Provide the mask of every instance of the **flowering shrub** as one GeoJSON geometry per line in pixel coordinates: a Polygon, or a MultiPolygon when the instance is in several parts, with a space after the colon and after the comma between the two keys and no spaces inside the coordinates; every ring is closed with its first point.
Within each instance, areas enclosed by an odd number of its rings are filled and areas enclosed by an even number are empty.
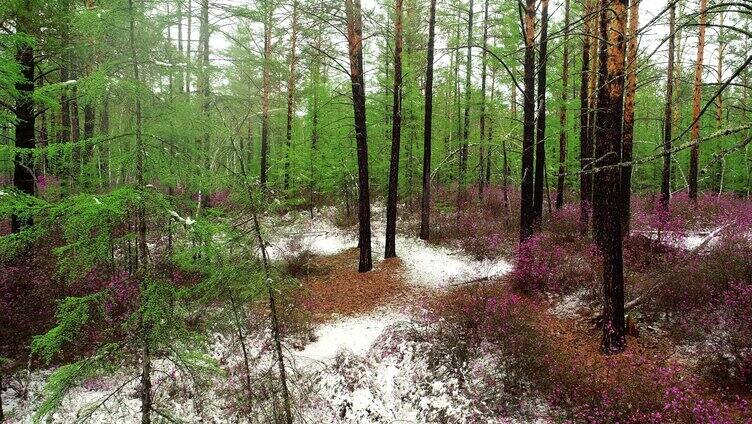
{"type": "Polygon", "coordinates": [[[586,245],[584,251],[577,251],[567,245],[557,244],[556,236],[549,233],[537,233],[519,245],[517,252],[515,266],[511,274],[512,287],[518,292],[525,294],[554,293],[572,292],[584,287],[597,291],[593,284],[597,279],[597,257],[595,250],[586,245]]]}
{"type": "Polygon", "coordinates": [[[0,263],[0,314],[0,357],[10,358],[18,366],[27,359],[28,349],[32,336],[43,332],[54,322],[55,302],[64,295],[64,286],[55,277],[56,263],[49,244],[55,238],[50,238],[44,242],[39,242],[28,251],[24,251],[7,263],[0,263]]]}
{"type": "Polygon", "coordinates": [[[739,382],[752,388],[752,282],[748,281],[733,283],[714,304],[703,320],[706,341],[701,350],[701,364],[709,376],[725,382],[739,382]]]}

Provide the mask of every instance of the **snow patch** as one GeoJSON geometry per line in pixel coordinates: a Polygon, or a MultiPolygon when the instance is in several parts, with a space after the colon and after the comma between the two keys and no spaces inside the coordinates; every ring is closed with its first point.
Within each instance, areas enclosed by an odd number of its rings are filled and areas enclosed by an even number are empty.
{"type": "MultiPolygon", "coordinates": [[[[403,263],[410,283],[431,288],[440,288],[475,280],[501,277],[512,270],[512,264],[503,258],[477,260],[459,249],[455,249],[434,245],[413,236],[396,235],[396,253],[403,263]]],[[[271,245],[268,251],[270,258],[276,260],[292,256],[305,250],[322,255],[332,255],[357,246],[357,239],[354,235],[337,228],[328,219],[318,218],[312,221],[306,217],[302,222],[282,223],[272,223],[271,245]]],[[[374,261],[380,262],[385,243],[385,223],[379,219],[372,222],[372,248],[374,261]]],[[[282,218],[286,220],[292,219],[289,215],[282,218]]]]}
{"type": "Polygon", "coordinates": [[[374,342],[390,324],[408,321],[408,316],[389,312],[344,318],[334,322],[325,324],[316,329],[316,341],[307,345],[304,349],[294,355],[303,362],[308,361],[328,361],[333,359],[339,354],[346,351],[354,355],[363,356],[372,346],[374,342]]]}
{"type": "Polygon", "coordinates": [[[588,303],[586,300],[590,291],[584,287],[574,292],[563,296],[556,300],[554,306],[550,309],[555,315],[561,318],[576,318],[579,316],[579,312],[588,307],[588,303]]]}

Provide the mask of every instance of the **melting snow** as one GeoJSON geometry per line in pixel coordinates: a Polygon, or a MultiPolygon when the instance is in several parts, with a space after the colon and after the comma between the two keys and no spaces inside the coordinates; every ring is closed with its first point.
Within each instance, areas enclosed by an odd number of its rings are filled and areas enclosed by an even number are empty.
{"type": "MultiPolygon", "coordinates": [[[[439,288],[479,279],[498,277],[512,271],[512,265],[503,258],[479,261],[458,249],[452,249],[431,244],[412,236],[398,235],[396,239],[397,256],[402,259],[409,282],[426,287],[439,288]]],[[[357,246],[357,240],[351,233],[338,229],[328,219],[318,218],[312,221],[307,219],[300,223],[276,225],[270,237],[271,243],[269,254],[271,259],[281,259],[306,250],[316,254],[331,255],[357,246]]],[[[381,220],[375,219],[372,226],[372,249],[374,260],[379,261],[385,245],[385,225],[381,220]]]]}
{"type": "Polygon", "coordinates": [[[407,316],[388,312],[353,317],[349,317],[330,323],[324,324],[316,329],[316,341],[307,345],[304,350],[295,354],[302,362],[311,361],[328,361],[334,358],[340,353],[346,351],[356,355],[362,356],[370,349],[374,342],[383,332],[388,325],[409,320],[407,316]]]}

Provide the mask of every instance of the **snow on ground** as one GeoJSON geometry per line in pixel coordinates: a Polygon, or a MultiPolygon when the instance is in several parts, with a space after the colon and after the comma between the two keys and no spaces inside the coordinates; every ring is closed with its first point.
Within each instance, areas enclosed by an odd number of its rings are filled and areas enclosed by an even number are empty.
{"type": "MultiPolygon", "coordinates": [[[[437,360],[430,341],[421,337],[418,327],[406,313],[383,309],[365,315],[341,318],[316,327],[314,340],[299,350],[287,346],[286,357],[295,372],[291,373],[291,386],[299,390],[299,413],[308,422],[335,422],[359,424],[378,422],[400,423],[449,422],[504,422],[477,401],[483,394],[482,384],[476,387],[461,381],[485,381],[483,376],[460,376],[437,360]]],[[[416,285],[437,289],[464,282],[503,275],[513,268],[505,259],[479,261],[459,250],[429,244],[415,237],[399,234],[396,242],[397,252],[405,267],[407,281],[416,285]]],[[[270,245],[269,254],[272,259],[284,259],[305,250],[322,255],[330,255],[358,246],[352,231],[343,231],[333,225],[330,219],[317,216],[315,220],[289,215],[264,223],[270,245]]],[[[217,392],[228,383],[219,379],[204,408],[197,406],[191,396],[179,395],[163,396],[158,400],[175,416],[188,422],[227,422],[234,418],[222,412],[225,405],[217,392]]],[[[53,418],[52,422],[71,422],[89,405],[98,402],[126,381],[126,373],[99,379],[97,385],[76,387],[53,418]]],[[[89,421],[95,423],[138,422],[140,410],[136,381],[127,382],[119,396],[111,398],[89,421]]],[[[32,374],[37,384],[32,387],[30,399],[20,403],[6,392],[2,398],[6,412],[22,416],[19,422],[32,422],[30,417],[42,393],[42,384],[50,371],[38,371],[32,374]]],[[[242,360],[233,336],[215,334],[209,348],[212,356],[226,367],[237,366],[242,360]]],[[[249,342],[249,355],[253,360],[254,372],[263,375],[273,363],[266,333],[249,342]]],[[[155,361],[155,377],[164,380],[166,385],[160,392],[166,392],[170,383],[179,382],[190,389],[192,383],[176,377],[175,367],[165,361],[155,361]]],[[[374,259],[379,261],[384,244],[383,210],[374,207],[373,244],[374,259]]],[[[486,366],[468,364],[469,374],[481,372],[486,366]]]]}
{"type": "Polygon", "coordinates": [[[396,323],[409,321],[409,316],[388,311],[380,311],[371,314],[352,317],[346,317],[330,323],[323,324],[315,330],[316,340],[306,345],[304,350],[293,353],[298,363],[304,363],[315,361],[325,362],[334,359],[339,353],[346,352],[357,355],[362,356],[372,347],[375,341],[384,331],[388,326],[396,323]]]}
{"type": "MultiPolygon", "coordinates": [[[[410,283],[431,288],[439,288],[484,278],[498,277],[512,271],[512,264],[502,258],[478,260],[458,249],[453,249],[428,243],[414,236],[408,236],[398,233],[396,239],[396,253],[402,260],[410,283]]],[[[312,220],[305,217],[291,222],[271,224],[269,254],[272,259],[282,259],[306,250],[316,254],[327,255],[335,254],[348,249],[357,247],[357,238],[349,231],[339,229],[322,213],[312,220]]],[[[372,247],[373,257],[376,262],[381,261],[385,243],[385,223],[379,216],[379,209],[375,208],[372,224],[372,247]]]]}
{"type": "MultiPolygon", "coordinates": [[[[672,247],[690,251],[697,249],[716,228],[711,229],[681,232],[673,231],[664,231],[660,233],[660,237],[661,243],[672,247]]],[[[656,230],[649,230],[647,231],[632,232],[644,235],[651,240],[659,240],[659,232],[656,230]]],[[[713,237],[707,241],[707,246],[710,247],[716,246],[719,242],[722,236],[718,235],[713,237]]]]}
{"type": "Polygon", "coordinates": [[[590,305],[587,299],[590,294],[588,288],[582,288],[572,293],[567,294],[557,299],[554,299],[554,304],[550,311],[560,318],[578,318],[580,312],[586,309],[589,309],[590,305]]]}

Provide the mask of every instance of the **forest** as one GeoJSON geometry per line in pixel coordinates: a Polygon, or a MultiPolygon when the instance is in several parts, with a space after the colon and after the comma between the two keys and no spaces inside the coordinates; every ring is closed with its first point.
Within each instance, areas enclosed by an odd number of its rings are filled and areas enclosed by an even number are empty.
{"type": "Polygon", "coordinates": [[[0,4],[0,423],[752,423],[752,46],[752,0],[3,0],[0,4]]]}

